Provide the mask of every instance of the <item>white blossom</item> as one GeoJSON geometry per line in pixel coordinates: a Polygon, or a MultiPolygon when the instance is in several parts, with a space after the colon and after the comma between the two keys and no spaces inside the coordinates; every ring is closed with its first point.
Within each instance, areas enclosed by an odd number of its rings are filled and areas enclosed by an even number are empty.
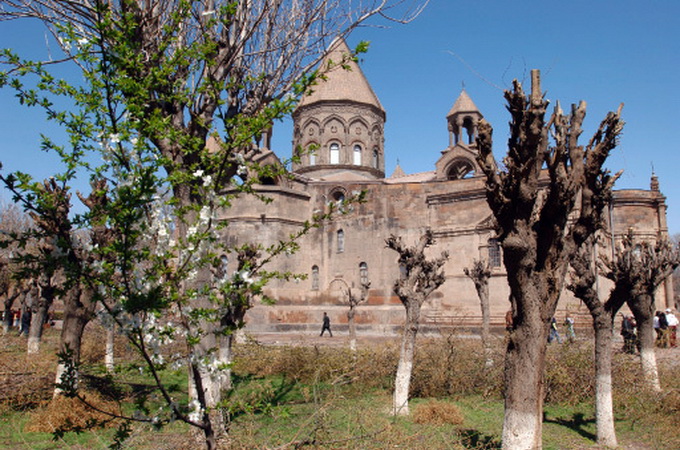
{"type": "Polygon", "coordinates": [[[247,284],[251,284],[255,282],[255,279],[251,277],[250,271],[244,270],[240,272],[239,271],[238,276],[247,284]]]}
{"type": "Polygon", "coordinates": [[[203,414],[203,410],[199,402],[195,399],[189,403],[189,407],[192,411],[188,416],[189,420],[196,422],[200,421],[203,414]]]}
{"type": "Polygon", "coordinates": [[[211,213],[210,208],[206,205],[207,206],[203,206],[199,214],[199,218],[201,222],[203,222],[207,223],[210,218],[211,213]]]}

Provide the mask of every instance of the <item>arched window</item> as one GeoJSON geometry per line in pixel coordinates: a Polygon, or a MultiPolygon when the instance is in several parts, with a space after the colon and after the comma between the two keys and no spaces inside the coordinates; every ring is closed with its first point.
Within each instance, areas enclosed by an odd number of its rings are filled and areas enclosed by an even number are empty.
{"type": "Polygon", "coordinates": [[[340,253],[344,252],[345,242],[345,237],[344,232],[342,229],[337,231],[337,252],[340,253]]]}
{"type": "Polygon", "coordinates": [[[312,290],[319,290],[319,268],[317,265],[313,265],[315,266],[312,266],[311,277],[312,290]]]}
{"type": "Polygon", "coordinates": [[[447,176],[447,180],[453,180],[462,179],[470,177],[474,175],[474,167],[470,161],[463,159],[458,159],[452,163],[448,169],[447,176]]]}
{"type": "Polygon", "coordinates": [[[340,162],[340,147],[338,143],[332,143],[330,146],[330,164],[339,164],[340,162]]]}
{"type": "Polygon", "coordinates": [[[316,154],[314,150],[312,150],[309,154],[309,165],[315,165],[316,163],[316,154]]]}
{"type": "Polygon", "coordinates": [[[497,239],[488,239],[488,259],[490,267],[494,268],[497,267],[501,267],[501,250],[500,245],[497,239]]]}
{"type": "Polygon", "coordinates": [[[376,147],[373,151],[373,157],[372,162],[373,168],[378,169],[379,167],[379,156],[377,148],[376,147]]]}
{"type": "Polygon", "coordinates": [[[369,280],[368,277],[368,266],[366,262],[361,262],[359,265],[359,269],[360,281],[362,285],[367,284],[369,280]]]}
{"type": "Polygon", "coordinates": [[[345,199],[345,194],[343,190],[339,189],[336,189],[338,190],[334,190],[331,194],[331,197],[334,201],[338,203],[342,203],[345,199]]]}
{"type": "Polygon", "coordinates": [[[356,165],[361,165],[362,161],[362,147],[358,144],[354,146],[353,157],[353,164],[356,165]]]}

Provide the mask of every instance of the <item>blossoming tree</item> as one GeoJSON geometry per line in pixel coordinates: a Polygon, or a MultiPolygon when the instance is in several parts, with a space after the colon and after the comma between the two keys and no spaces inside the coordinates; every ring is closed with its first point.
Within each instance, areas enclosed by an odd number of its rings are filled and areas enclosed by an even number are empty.
{"type": "MultiPolygon", "coordinates": [[[[312,71],[334,38],[344,36],[374,15],[406,23],[421,9],[403,9],[411,2],[315,0],[280,2],[268,0],[232,1],[189,1],[183,0],[87,2],[5,0],[0,3],[0,18],[36,18],[43,21],[58,40],[68,59],[79,67],[83,78],[72,85],[49,74],[45,65],[26,61],[7,51],[2,56],[8,70],[0,74],[0,85],[13,87],[22,103],[44,108],[49,118],[63,126],[70,134],[67,148],[45,138],[43,147],[61,155],[65,170],[54,178],[64,190],[83,172],[106,179],[110,186],[107,202],[97,214],[92,211],[65,220],[86,229],[98,222],[116,236],[110,243],[99,245],[70,238],[57,240],[58,254],[84,254],[68,250],[90,245],[95,258],[80,257],[67,266],[66,274],[86,286],[141,355],[141,367],[155,382],[164,408],[156,414],[138,413],[134,419],[160,424],[179,419],[203,431],[207,448],[214,448],[225,429],[220,408],[221,390],[228,385],[229,343],[235,329],[243,324],[243,313],[272,277],[289,278],[294,275],[269,273],[263,266],[276,255],[296,250],[295,239],[329,215],[330,210],[313,217],[291,239],[265,248],[254,246],[231,277],[215,277],[213,269],[220,266],[222,254],[238,253],[219,238],[228,231],[215,212],[228,206],[234,195],[250,193],[260,178],[273,176],[270,170],[251,162],[260,150],[257,142],[275,121],[294,110],[298,97],[329,70],[342,70],[343,61],[312,71]],[[163,382],[163,369],[177,362],[187,365],[190,378],[191,404],[182,404],[163,382]],[[171,339],[181,339],[186,348],[183,354],[169,356],[160,350],[171,339]],[[66,97],[70,105],[59,108],[53,97],[66,97]],[[102,156],[102,164],[92,163],[92,154],[102,156]],[[250,175],[243,183],[235,180],[246,171],[250,175]],[[228,187],[237,194],[224,195],[228,187]]],[[[28,210],[34,210],[41,193],[28,174],[14,173],[2,178],[28,210]]]]}

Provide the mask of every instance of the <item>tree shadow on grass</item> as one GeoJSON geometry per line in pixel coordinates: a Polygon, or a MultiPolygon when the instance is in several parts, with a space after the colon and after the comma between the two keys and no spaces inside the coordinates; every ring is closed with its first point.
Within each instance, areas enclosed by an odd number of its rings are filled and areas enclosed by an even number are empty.
{"type": "Polygon", "coordinates": [[[576,413],[572,415],[571,419],[567,419],[558,417],[551,419],[544,417],[544,423],[552,423],[566,427],[576,432],[585,438],[595,441],[597,440],[597,435],[585,429],[586,425],[594,423],[596,419],[585,419],[584,413],[576,413]]]}
{"type": "Polygon", "coordinates": [[[477,430],[471,429],[466,429],[464,430],[459,430],[460,441],[464,448],[469,449],[482,449],[495,450],[501,448],[501,442],[493,436],[484,434],[477,430]]]}

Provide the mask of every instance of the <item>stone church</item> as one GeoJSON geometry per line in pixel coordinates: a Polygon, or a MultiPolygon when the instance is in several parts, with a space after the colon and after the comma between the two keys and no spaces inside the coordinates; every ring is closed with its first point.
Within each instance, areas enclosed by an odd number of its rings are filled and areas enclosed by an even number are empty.
{"type": "MultiPolygon", "coordinates": [[[[346,330],[348,303],[345,293],[348,287],[357,292],[362,282],[371,281],[367,301],[357,308],[356,321],[359,332],[392,334],[397,331],[404,320],[404,308],[391,289],[399,273],[396,252],[385,248],[385,239],[392,234],[401,235],[408,245],[413,245],[426,228],[432,229],[437,243],[430,251],[437,256],[446,249],[450,256],[445,266],[446,281],[424,306],[421,321],[424,327],[458,326],[473,327],[481,324],[481,312],[474,284],[462,271],[479,258],[488,261],[493,271],[490,286],[492,324],[500,326],[509,307],[509,291],[502,262],[501,248],[494,237],[491,212],[485,200],[484,177],[477,166],[475,140],[478,122],[483,116],[467,93],[462,91],[447,114],[449,145],[444,149],[421,149],[425,152],[441,152],[432,171],[407,175],[399,165],[389,177],[385,173],[385,140],[386,112],[358,65],[350,61],[350,70],[331,70],[312,92],[302,99],[293,115],[294,126],[293,149],[304,149],[288,175],[256,185],[255,190],[273,201],[265,204],[248,195],[238,199],[222,215],[229,222],[227,240],[233,245],[255,239],[266,245],[275,243],[295,232],[316,213],[327,210],[329,202],[338,202],[362,191],[366,193],[366,202],[349,206],[347,212],[304,236],[296,253],[277,257],[268,268],[306,274],[306,279],[288,282],[272,281],[268,293],[277,300],[274,306],[257,304],[246,316],[247,331],[319,330],[323,312],[329,313],[335,331],[346,330]]],[[[631,228],[642,238],[656,239],[659,234],[667,234],[665,198],[659,190],[658,183],[653,176],[650,190],[617,190],[610,211],[610,226],[605,251],[611,252],[612,244],[631,228]]],[[[558,319],[568,312],[585,322],[590,320],[585,306],[565,291],[558,306],[558,319]]],[[[259,164],[280,164],[280,160],[269,148],[270,136],[264,136],[255,160],[259,164]]],[[[660,307],[672,306],[672,286],[670,282],[659,290],[657,301],[660,307]]],[[[343,41],[336,41],[329,58],[339,62],[349,50],[343,41]]],[[[603,279],[598,286],[603,296],[609,291],[610,285],[603,279]]],[[[236,262],[228,261],[228,269],[236,262]]]]}

